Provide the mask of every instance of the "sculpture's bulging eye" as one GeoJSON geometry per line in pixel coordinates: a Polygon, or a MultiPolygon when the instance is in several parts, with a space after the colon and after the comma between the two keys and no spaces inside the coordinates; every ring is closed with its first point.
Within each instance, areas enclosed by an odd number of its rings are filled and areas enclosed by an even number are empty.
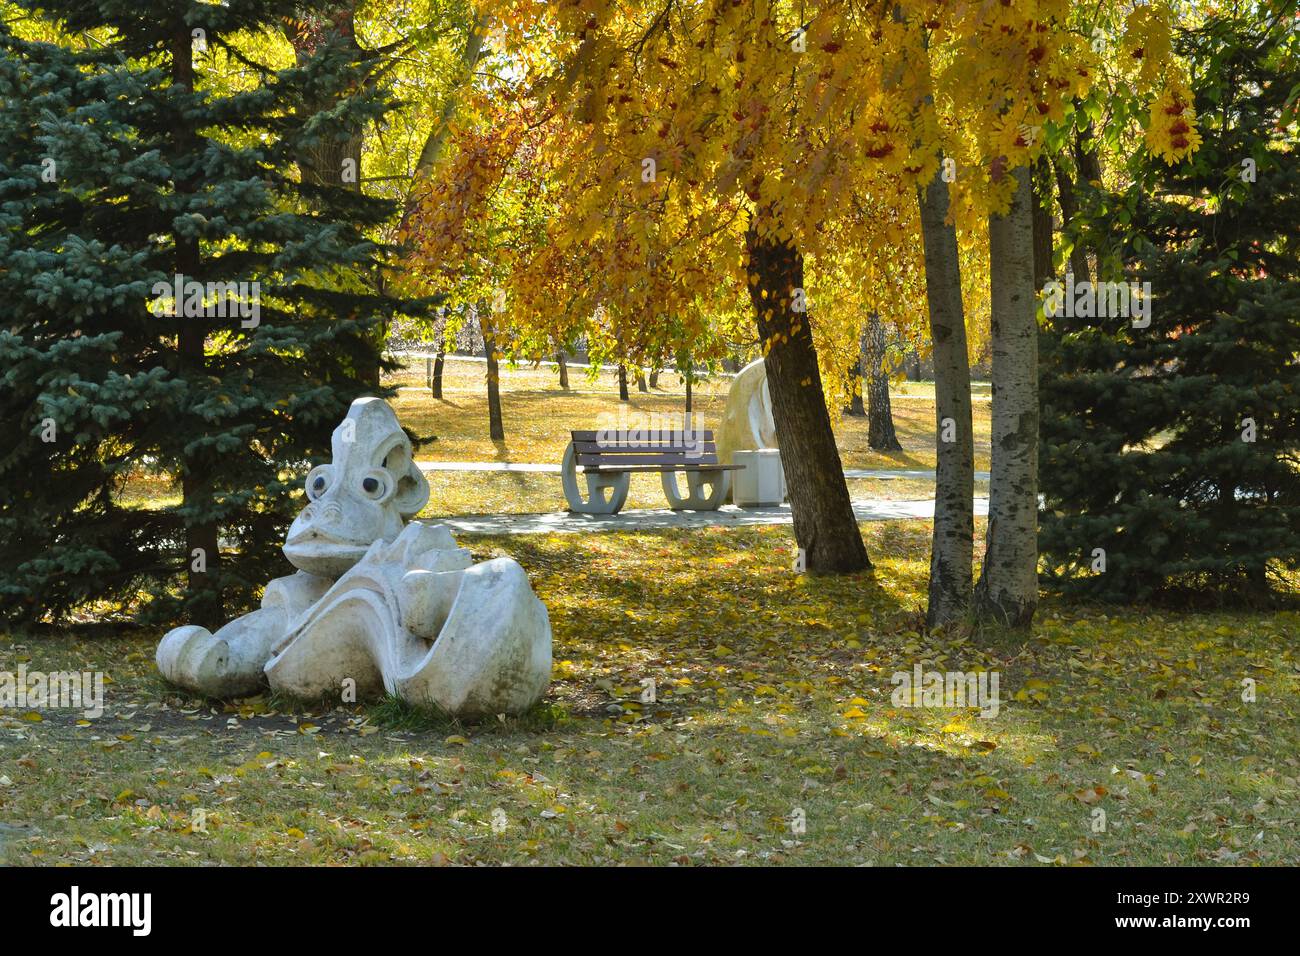
{"type": "Polygon", "coordinates": [[[317,467],[307,474],[305,485],[308,498],[313,501],[320,499],[328,490],[330,483],[329,466],[322,465],[317,467]]]}
{"type": "Polygon", "coordinates": [[[380,498],[384,493],[385,487],[383,482],[377,478],[368,476],[362,480],[362,489],[370,498],[380,498]]]}

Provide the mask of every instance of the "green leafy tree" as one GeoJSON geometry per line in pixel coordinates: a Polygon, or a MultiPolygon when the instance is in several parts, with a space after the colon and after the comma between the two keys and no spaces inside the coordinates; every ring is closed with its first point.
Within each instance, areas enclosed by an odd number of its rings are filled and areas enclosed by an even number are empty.
{"type": "MultiPolygon", "coordinates": [[[[1151,283],[1150,315],[1053,317],[1044,344],[1041,476],[1045,500],[1039,539],[1050,579],[1088,596],[1111,600],[1144,600],[1160,592],[1195,592],[1256,602],[1270,597],[1275,572],[1300,565],[1300,167],[1296,160],[1297,37],[1290,14],[1246,8],[1207,16],[1202,24],[1179,35],[1178,50],[1192,65],[1192,85],[1203,144],[1192,157],[1168,168],[1144,149],[1131,163],[1132,187],[1096,198],[1087,234],[1096,242],[1102,279],[1139,279],[1151,283]]],[[[1175,136],[1188,134],[1174,112],[1163,118],[1175,136]]]]}
{"type": "Polygon", "coordinates": [[[240,39],[302,19],[310,5],[279,0],[236,0],[220,5],[186,0],[46,0],[21,5],[55,22],[67,34],[108,38],[85,50],[24,40],[0,26],[0,292],[7,310],[0,336],[0,428],[0,611],[23,620],[56,619],[90,600],[130,601],[145,593],[150,618],[215,624],[230,607],[247,606],[263,582],[286,569],[278,548],[299,502],[296,485],[301,472],[328,453],[328,435],[353,398],[367,391],[361,376],[378,362],[375,326],[388,320],[402,302],[373,292],[386,250],[366,237],[396,211],[393,202],[367,196],[351,183],[356,164],[299,174],[299,157],[328,155],[323,139],[377,122],[389,105],[366,85],[353,45],[327,41],[283,70],[253,64],[259,82],[242,89],[204,82],[207,67],[242,58],[240,39]],[[141,505],[140,482],[173,482],[179,494],[141,505]],[[182,284],[179,301],[161,291],[182,284]]]}

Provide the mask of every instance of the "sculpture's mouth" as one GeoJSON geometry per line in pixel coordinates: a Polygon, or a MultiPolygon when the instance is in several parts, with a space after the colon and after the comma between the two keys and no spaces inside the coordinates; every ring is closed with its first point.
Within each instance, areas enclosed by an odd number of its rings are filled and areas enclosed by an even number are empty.
{"type": "Polygon", "coordinates": [[[355,564],[365,555],[368,546],[339,538],[317,529],[308,528],[289,537],[283,547],[284,553],[296,567],[317,573],[338,574],[355,564]]]}

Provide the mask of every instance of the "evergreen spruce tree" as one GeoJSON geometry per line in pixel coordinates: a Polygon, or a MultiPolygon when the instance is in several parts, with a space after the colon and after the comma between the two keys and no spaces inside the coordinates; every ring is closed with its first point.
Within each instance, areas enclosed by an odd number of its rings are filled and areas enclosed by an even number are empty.
{"type": "Polygon", "coordinates": [[[311,4],[281,0],[233,0],[220,4],[179,0],[26,0],[20,4],[58,21],[70,37],[91,30],[108,41],[84,51],[24,41],[0,24],[0,376],[0,612],[15,620],[59,619],[80,605],[100,599],[142,607],[151,619],[216,625],[252,600],[264,581],[290,570],[279,552],[288,523],[301,505],[299,480],[309,465],[327,457],[330,432],[355,396],[376,391],[362,380],[379,360],[375,330],[402,303],[374,291],[387,250],[367,238],[367,231],[393,213],[391,205],[355,189],[361,156],[346,156],[332,184],[320,169],[304,177],[294,160],[381,118],[389,105],[365,83],[368,66],[353,44],[327,42],[286,70],[263,69],[254,89],[223,90],[203,79],[215,56],[237,56],[235,34],[312,22],[311,4]],[[160,291],[198,282],[173,302],[160,291]],[[148,502],[132,492],[151,483],[157,494],[148,502]]]}
{"type": "Polygon", "coordinates": [[[1190,158],[1171,168],[1145,152],[1133,159],[1134,187],[1125,194],[1094,196],[1089,232],[1101,252],[1102,278],[1137,278],[1151,282],[1150,327],[1140,328],[1128,317],[1054,318],[1043,342],[1041,482],[1045,500],[1039,546],[1049,565],[1046,577],[1080,594],[1107,600],[1144,600],[1160,594],[1259,604],[1276,595],[1275,571],[1300,566],[1300,213],[1300,167],[1296,156],[1300,45],[1289,15],[1238,17],[1221,10],[1180,37],[1181,52],[1193,66],[1192,85],[1203,144],[1190,158]]]}

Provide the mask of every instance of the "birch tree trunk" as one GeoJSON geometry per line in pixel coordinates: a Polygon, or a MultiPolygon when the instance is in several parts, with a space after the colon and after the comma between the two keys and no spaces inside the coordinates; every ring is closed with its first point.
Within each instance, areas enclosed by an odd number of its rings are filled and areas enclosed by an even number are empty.
{"type": "Polygon", "coordinates": [[[974,525],[973,498],[973,436],[970,377],[957,242],[954,225],[948,222],[949,188],[938,172],[926,187],[918,192],[924,251],[927,297],[935,372],[936,456],[935,511],[928,596],[927,623],[930,628],[951,623],[965,615],[971,599],[974,525]]]}
{"type": "Polygon", "coordinates": [[[1037,604],[1037,470],[1039,410],[1037,388],[1038,351],[1034,281],[1032,202],[1029,170],[1022,167],[1013,171],[1018,185],[1008,215],[989,218],[992,375],[992,454],[988,529],[983,568],[973,600],[978,620],[1016,628],[1029,626],[1037,604]]]}

